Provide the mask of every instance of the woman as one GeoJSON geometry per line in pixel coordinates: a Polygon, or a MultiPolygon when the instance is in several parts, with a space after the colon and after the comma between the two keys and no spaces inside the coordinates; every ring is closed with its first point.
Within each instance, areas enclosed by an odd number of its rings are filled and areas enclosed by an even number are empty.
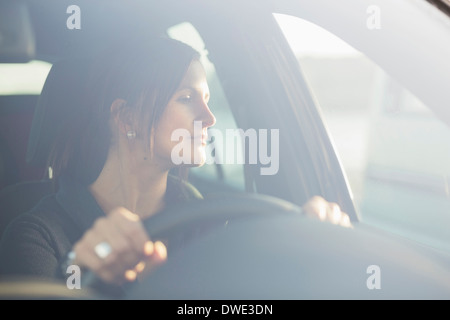
{"type": "MultiPolygon", "coordinates": [[[[70,124],[55,139],[50,159],[51,166],[59,177],[59,191],[41,201],[32,211],[21,216],[10,225],[3,238],[0,248],[0,272],[5,273],[23,274],[53,278],[63,278],[65,269],[60,267],[73,264],[92,271],[106,283],[120,285],[135,280],[140,273],[153,270],[167,258],[167,247],[161,242],[151,242],[140,221],[157,213],[171,203],[188,200],[197,196],[186,192],[181,181],[169,176],[169,170],[176,168],[171,158],[175,145],[182,143],[185,151],[189,149],[193,165],[202,165],[205,160],[207,128],[214,125],[215,119],[208,106],[209,92],[205,72],[199,60],[199,54],[190,47],[175,40],[158,38],[147,44],[130,44],[115,48],[99,57],[93,64],[87,95],[77,119],[70,119],[70,124]],[[171,134],[178,129],[188,130],[193,138],[186,141],[171,141],[171,134]],[[194,121],[202,121],[202,135],[194,136],[194,121]]],[[[339,207],[326,201],[319,197],[315,197],[305,205],[305,213],[340,224],[349,225],[348,216],[340,212],[339,207]]]]}

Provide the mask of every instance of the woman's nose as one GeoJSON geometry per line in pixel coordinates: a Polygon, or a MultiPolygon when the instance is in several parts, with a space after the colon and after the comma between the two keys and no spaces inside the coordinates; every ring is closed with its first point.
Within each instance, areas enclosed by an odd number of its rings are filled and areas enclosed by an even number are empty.
{"type": "Polygon", "coordinates": [[[207,103],[205,102],[202,107],[202,113],[201,120],[204,128],[205,127],[209,127],[214,126],[215,122],[216,124],[216,119],[214,115],[211,111],[207,103]]]}

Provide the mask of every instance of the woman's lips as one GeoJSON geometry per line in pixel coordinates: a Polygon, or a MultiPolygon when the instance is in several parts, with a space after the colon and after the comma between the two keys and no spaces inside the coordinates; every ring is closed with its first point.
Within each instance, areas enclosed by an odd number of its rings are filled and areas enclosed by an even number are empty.
{"type": "Polygon", "coordinates": [[[202,146],[203,145],[206,145],[207,143],[207,135],[203,135],[201,136],[195,136],[191,139],[193,140],[197,140],[201,141],[202,146]]]}

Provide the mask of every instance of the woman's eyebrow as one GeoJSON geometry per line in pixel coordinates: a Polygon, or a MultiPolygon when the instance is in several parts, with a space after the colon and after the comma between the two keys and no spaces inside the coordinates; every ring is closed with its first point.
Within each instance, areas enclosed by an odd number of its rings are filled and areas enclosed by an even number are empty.
{"type": "MultiPolygon", "coordinates": [[[[182,87],[181,87],[177,90],[180,91],[185,90],[189,90],[195,92],[201,93],[203,92],[203,88],[199,87],[196,88],[191,86],[184,86],[182,87]]],[[[209,94],[209,90],[207,90],[208,92],[209,94]]]]}
{"type": "Polygon", "coordinates": [[[197,87],[197,89],[191,86],[182,86],[184,87],[181,87],[177,90],[179,91],[186,90],[195,91],[193,92],[199,91],[197,87]]]}

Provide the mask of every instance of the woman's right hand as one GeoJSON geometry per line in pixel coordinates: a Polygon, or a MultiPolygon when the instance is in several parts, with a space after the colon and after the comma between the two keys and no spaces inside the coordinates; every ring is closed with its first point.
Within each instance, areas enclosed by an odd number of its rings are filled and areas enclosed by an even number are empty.
{"type": "Polygon", "coordinates": [[[320,219],[322,221],[327,221],[340,226],[352,228],[353,227],[350,220],[349,215],[342,211],[337,203],[329,202],[323,198],[319,196],[314,196],[304,205],[302,209],[307,216],[309,216],[320,219]]]}
{"type": "Polygon", "coordinates": [[[73,264],[90,269],[106,283],[120,285],[128,281],[134,281],[139,273],[143,272],[145,268],[146,273],[165,261],[167,257],[167,253],[165,245],[161,241],[151,242],[139,217],[123,207],[114,210],[106,217],[97,219],[92,228],[88,230],[78,242],[74,245],[73,249],[76,257],[73,264]]]}

